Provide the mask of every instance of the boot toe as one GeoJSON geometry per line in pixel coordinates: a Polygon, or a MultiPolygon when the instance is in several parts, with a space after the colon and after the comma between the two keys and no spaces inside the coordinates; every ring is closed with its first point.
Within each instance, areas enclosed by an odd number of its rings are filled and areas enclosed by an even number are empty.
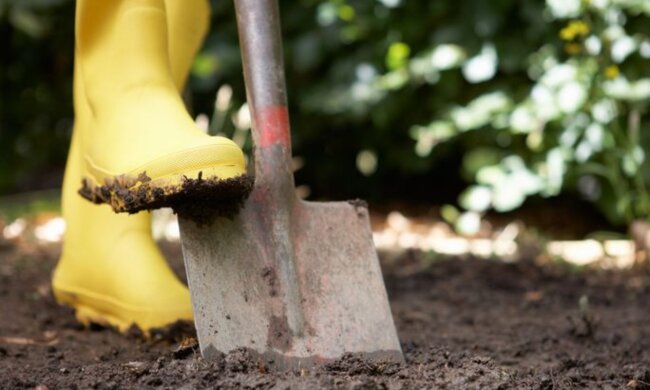
{"type": "Polygon", "coordinates": [[[84,178],[80,194],[87,199],[96,203],[107,203],[117,212],[125,212],[132,213],[164,207],[181,208],[188,202],[201,203],[208,209],[236,209],[252,190],[253,179],[246,175],[244,154],[239,147],[230,140],[222,137],[204,137],[210,139],[210,143],[184,145],[174,150],[168,151],[134,168],[126,169],[120,174],[112,173],[98,168],[89,162],[91,174],[84,178]]]}

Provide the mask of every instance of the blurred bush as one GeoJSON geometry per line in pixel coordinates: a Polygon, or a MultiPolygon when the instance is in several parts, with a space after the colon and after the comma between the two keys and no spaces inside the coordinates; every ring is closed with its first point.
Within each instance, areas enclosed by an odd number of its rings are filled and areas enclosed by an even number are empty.
{"type": "MultiPolygon", "coordinates": [[[[308,185],[313,196],[361,196],[380,201],[393,198],[445,201],[463,191],[458,200],[470,220],[489,210],[508,211],[518,207],[529,197],[574,192],[599,205],[611,221],[622,224],[650,214],[650,172],[645,154],[650,142],[648,107],[650,99],[650,3],[646,0],[444,0],[432,2],[397,0],[303,0],[281,3],[289,96],[299,183],[308,185]]],[[[40,166],[62,163],[69,131],[72,1],[0,0],[0,39],[3,49],[0,77],[0,152],[4,156],[0,163],[0,192],[16,185],[21,175],[32,174],[40,166]]],[[[193,110],[212,132],[228,134],[250,149],[243,85],[232,1],[213,1],[213,30],[194,64],[190,87],[193,110]]]]}
{"type": "Polygon", "coordinates": [[[60,170],[64,163],[71,132],[72,120],[72,68],[74,44],[74,2],[69,0],[0,0],[0,194],[14,189],[55,186],[50,172],[60,170]]]}

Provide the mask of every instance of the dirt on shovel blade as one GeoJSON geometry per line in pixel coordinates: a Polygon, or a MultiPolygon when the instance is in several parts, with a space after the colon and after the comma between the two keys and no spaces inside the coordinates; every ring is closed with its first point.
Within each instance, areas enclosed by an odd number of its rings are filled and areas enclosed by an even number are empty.
{"type": "MultiPolygon", "coordinates": [[[[59,253],[58,245],[31,249],[11,247],[0,250],[0,389],[93,388],[100,389],[137,388],[261,388],[410,389],[414,388],[499,389],[650,388],[650,276],[646,273],[623,271],[576,271],[569,268],[541,267],[526,261],[512,264],[495,261],[450,258],[431,262],[426,254],[409,251],[383,265],[391,304],[406,360],[406,364],[372,363],[358,355],[350,354],[319,368],[286,372],[273,372],[245,350],[238,350],[210,361],[200,358],[192,326],[177,324],[147,340],[137,334],[121,335],[112,330],[96,327],[85,329],[76,322],[70,309],[56,305],[51,295],[50,275],[59,253]]],[[[179,246],[167,245],[164,250],[176,270],[183,275],[179,246]]]]}

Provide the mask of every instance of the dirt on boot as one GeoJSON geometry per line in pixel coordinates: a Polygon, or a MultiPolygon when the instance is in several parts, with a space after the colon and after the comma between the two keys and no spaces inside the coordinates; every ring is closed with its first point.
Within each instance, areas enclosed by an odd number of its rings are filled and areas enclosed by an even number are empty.
{"type": "Polygon", "coordinates": [[[170,207],[181,216],[192,219],[199,224],[205,224],[211,222],[217,215],[231,218],[237,213],[252,190],[254,182],[254,177],[247,175],[226,179],[220,179],[215,177],[203,178],[200,171],[197,178],[191,178],[184,176],[180,184],[175,185],[161,184],[147,176],[146,172],[142,172],[137,177],[122,175],[106,181],[102,186],[95,185],[92,180],[84,178],[79,194],[86,199],[97,204],[109,204],[116,213],[124,212],[132,214],[144,210],[151,210],[166,207],[170,207]]]}

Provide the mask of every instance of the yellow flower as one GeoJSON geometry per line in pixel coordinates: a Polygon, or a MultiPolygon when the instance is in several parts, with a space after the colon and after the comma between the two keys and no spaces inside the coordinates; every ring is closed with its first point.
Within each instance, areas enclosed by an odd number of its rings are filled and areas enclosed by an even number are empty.
{"type": "Polygon", "coordinates": [[[606,67],[604,71],[604,73],[605,77],[609,79],[613,79],[619,76],[620,74],[620,70],[618,66],[616,65],[611,65],[607,67],[606,67]]]}
{"type": "Polygon", "coordinates": [[[559,34],[560,38],[566,41],[570,41],[574,39],[579,37],[583,37],[587,36],[590,30],[588,24],[583,21],[579,20],[570,21],[569,24],[561,30],[559,34]]]}

